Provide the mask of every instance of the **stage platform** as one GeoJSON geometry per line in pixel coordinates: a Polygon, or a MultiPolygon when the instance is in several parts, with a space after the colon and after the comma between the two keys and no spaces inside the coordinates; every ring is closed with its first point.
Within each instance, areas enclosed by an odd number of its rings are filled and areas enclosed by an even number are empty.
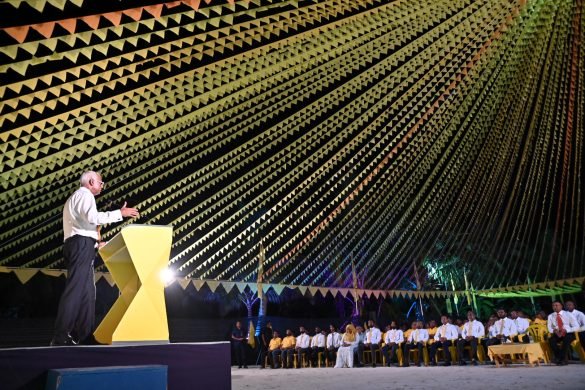
{"type": "Polygon", "coordinates": [[[168,390],[190,389],[212,389],[216,390],[231,389],[230,342],[214,342],[212,343],[177,343],[150,345],[118,345],[16,348],[0,349],[0,388],[4,390],[15,389],[45,389],[47,370],[55,368],[70,368],[147,365],[168,365],[168,390]]]}

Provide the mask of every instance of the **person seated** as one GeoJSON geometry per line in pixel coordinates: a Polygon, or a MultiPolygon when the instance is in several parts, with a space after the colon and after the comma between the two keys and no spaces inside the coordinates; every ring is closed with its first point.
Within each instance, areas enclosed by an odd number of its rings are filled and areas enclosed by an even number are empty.
{"type": "Polygon", "coordinates": [[[376,368],[376,353],[380,348],[381,336],[381,332],[379,328],[378,328],[373,320],[368,320],[368,329],[366,332],[366,337],[364,345],[364,350],[368,350],[371,351],[371,362],[372,368],[376,368]]]}
{"type": "Polygon", "coordinates": [[[461,337],[457,342],[457,353],[459,357],[459,365],[464,365],[466,364],[463,358],[464,354],[464,349],[466,345],[469,345],[471,349],[471,363],[476,366],[478,365],[477,344],[485,335],[485,329],[483,324],[477,320],[473,311],[468,311],[467,315],[468,321],[464,326],[461,337]]]}
{"type": "Polygon", "coordinates": [[[437,326],[437,322],[434,320],[430,320],[427,328],[429,335],[429,339],[428,344],[431,345],[435,342],[434,338],[436,334],[438,328],[437,326]]]}
{"type": "Polygon", "coordinates": [[[528,328],[530,325],[526,319],[519,316],[519,312],[513,309],[510,313],[510,319],[513,321],[516,328],[517,334],[511,336],[511,340],[514,342],[529,343],[529,338],[527,334],[526,335],[528,328]]]}
{"type": "Polygon", "coordinates": [[[296,341],[295,337],[293,334],[292,330],[288,329],[286,331],[286,337],[283,338],[280,350],[275,350],[273,353],[273,361],[277,363],[277,356],[279,355],[281,356],[282,366],[284,368],[292,368],[293,364],[293,357],[295,349],[296,341]]]}
{"type": "Polygon", "coordinates": [[[411,334],[417,327],[417,323],[415,320],[411,325],[410,327],[405,323],[402,324],[402,328],[405,340],[408,340],[411,334]]]}
{"type": "Polygon", "coordinates": [[[463,329],[464,323],[463,319],[460,318],[456,318],[455,322],[455,326],[457,327],[459,337],[461,337],[461,334],[463,329]]]}
{"type": "Polygon", "coordinates": [[[451,354],[449,348],[451,346],[456,342],[459,336],[458,329],[456,326],[449,323],[449,317],[446,315],[442,315],[441,320],[442,326],[439,327],[434,337],[435,342],[430,347],[430,363],[433,367],[437,365],[436,358],[436,353],[438,348],[443,348],[445,359],[445,366],[451,366],[451,354]]]}
{"type": "Polygon", "coordinates": [[[404,335],[402,330],[397,328],[397,324],[396,321],[392,321],[385,335],[384,341],[385,345],[382,349],[382,353],[385,358],[387,366],[390,367],[392,359],[396,356],[396,351],[401,345],[404,341],[404,335]]]}
{"type": "Polygon", "coordinates": [[[547,320],[548,316],[546,315],[545,311],[539,311],[536,315],[534,320],[533,323],[533,324],[542,325],[547,325],[547,320]]]}
{"type": "Polygon", "coordinates": [[[267,355],[270,367],[274,369],[279,367],[277,358],[280,355],[282,340],[280,337],[279,332],[275,330],[273,333],[273,337],[270,341],[268,347],[268,351],[267,355]]]}
{"type": "Polygon", "coordinates": [[[572,314],[564,310],[560,301],[554,301],[552,305],[553,311],[548,317],[547,325],[548,331],[552,334],[549,339],[549,343],[554,354],[554,358],[553,362],[558,365],[567,365],[569,348],[573,340],[575,340],[575,333],[573,333],[579,329],[579,326],[572,314]],[[562,347],[558,347],[560,343],[562,347]]]}
{"type": "Polygon", "coordinates": [[[295,350],[297,354],[297,369],[301,369],[303,360],[302,359],[303,355],[308,360],[310,357],[310,336],[306,332],[305,328],[302,326],[299,327],[300,334],[296,339],[295,350]]]}
{"type": "Polygon", "coordinates": [[[491,338],[495,338],[497,334],[497,330],[495,327],[495,323],[497,320],[497,316],[495,315],[491,315],[488,320],[484,327],[485,331],[485,336],[481,341],[485,351],[487,351],[488,343],[488,342],[491,338]]]}
{"type": "Polygon", "coordinates": [[[420,367],[422,364],[423,354],[423,350],[428,340],[428,333],[427,329],[424,329],[422,321],[414,321],[413,324],[413,330],[404,346],[403,361],[403,367],[409,367],[410,363],[410,351],[416,348],[418,351],[416,365],[420,367]]]}
{"type": "Polygon", "coordinates": [[[579,328],[575,331],[578,335],[581,347],[585,352],[585,315],[582,311],[577,310],[573,301],[565,301],[565,310],[572,314],[576,321],[579,328]]]}
{"type": "Polygon", "coordinates": [[[330,325],[330,332],[327,336],[326,341],[326,348],[327,360],[330,362],[335,362],[336,358],[337,351],[341,344],[341,335],[337,332],[337,328],[333,325],[330,325]]]}
{"type": "Polygon", "coordinates": [[[365,335],[363,327],[357,325],[356,330],[356,336],[357,346],[354,351],[355,356],[354,357],[354,362],[357,361],[357,363],[353,363],[355,367],[363,367],[363,356],[364,346],[366,339],[366,335],[365,335]]]}
{"type": "Polygon", "coordinates": [[[518,316],[519,317],[524,319],[529,322],[529,326],[532,325],[532,319],[521,310],[517,310],[518,316]]]}
{"type": "Polygon", "coordinates": [[[313,367],[318,367],[317,362],[320,352],[321,354],[321,359],[324,360],[325,344],[325,335],[321,331],[320,327],[315,327],[315,335],[311,338],[311,342],[310,346],[311,350],[311,360],[313,367]]]}
{"type": "Polygon", "coordinates": [[[513,336],[517,334],[517,330],[514,321],[507,317],[506,311],[502,307],[496,311],[498,319],[494,324],[495,337],[491,337],[486,343],[487,346],[495,345],[510,341],[513,336]]]}
{"type": "Polygon", "coordinates": [[[358,345],[357,332],[356,328],[352,324],[348,324],[345,329],[345,332],[341,339],[341,342],[336,355],[336,363],[334,368],[354,367],[354,355],[358,345]]]}

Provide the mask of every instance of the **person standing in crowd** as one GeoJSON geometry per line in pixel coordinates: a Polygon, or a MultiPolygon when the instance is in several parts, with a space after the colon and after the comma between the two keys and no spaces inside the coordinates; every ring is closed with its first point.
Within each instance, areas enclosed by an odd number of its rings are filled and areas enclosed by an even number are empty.
{"type": "Polygon", "coordinates": [[[272,325],[270,321],[268,321],[265,326],[261,329],[260,342],[261,340],[260,353],[260,368],[265,368],[266,357],[268,353],[269,349],[269,345],[273,337],[273,332],[272,325]]]}
{"type": "Polygon", "coordinates": [[[471,363],[476,366],[478,365],[477,361],[478,361],[477,351],[478,341],[484,337],[485,333],[485,329],[483,324],[477,320],[473,311],[468,311],[467,315],[468,321],[464,326],[461,337],[457,343],[457,354],[459,357],[459,365],[464,365],[466,364],[463,358],[464,354],[464,349],[466,345],[469,345],[471,349],[471,363]]]}
{"type": "Polygon", "coordinates": [[[554,363],[558,365],[568,365],[568,353],[570,345],[575,338],[574,332],[579,329],[577,322],[570,312],[562,310],[563,307],[560,301],[554,301],[552,304],[553,312],[548,317],[547,326],[550,334],[549,343],[554,355],[554,363]],[[559,348],[559,343],[562,346],[559,348]]]}
{"type": "Polygon", "coordinates": [[[333,325],[330,325],[330,332],[327,336],[326,342],[327,354],[327,360],[330,362],[335,362],[336,358],[337,352],[341,344],[341,335],[337,332],[337,328],[333,325]]]}
{"type": "Polygon", "coordinates": [[[585,352],[585,314],[575,308],[575,305],[573,301],[565,301],[565,310],[572,314],[575,319],[577,323],[579,328],[576,332],[578,335],[580,342],[581,347],[585,352]]]}
{"type": "Polygon", "coordinates": [[[445,356],[445,366],[451,366],[451,355],[449,347],[451,347],[458,339],[459,335],[457,326],[449,323],[449,317],[444,314],[441,318],[442,326],[439,327],[434,338],[435,342],[430,346],[430,363],[433,367],[437,365],[436,358],[436,353],[438,348],[442,348],[445,356]]]}
{"type": "Polygon", "coordinates": [[[237,365],[238,363],[238,368],[248,368],[246,360],[245,347],[246,341],[246,332],[242,325],[240,321],[237,321],[232,331],[231,337],[233,346],[233,350],[235,354],[237,365]]]}
{"type": "Polygon", "coordinates": [[[138,209],[126,207],[126,203],[118,210],[106,212],[98,212],[95,199],[102,191],[105,185],[100,174],[93,171],[86,171],[80,177],[80,188],[67,199],[63,211],[63,225],[64,239],[63,252],[65,264],[67,268],[67,279],[64,291],[60,298],[56,320],[54,336],[51,342],[51,346],[73,345],[88,340],[93,332],[95,317],[95,299],[96,293],[94,277],[94,262],[97,250],[104,245],[99,234],[98,227],[104,224],[118,222],[128,217],[139,217],[138,209]]]}

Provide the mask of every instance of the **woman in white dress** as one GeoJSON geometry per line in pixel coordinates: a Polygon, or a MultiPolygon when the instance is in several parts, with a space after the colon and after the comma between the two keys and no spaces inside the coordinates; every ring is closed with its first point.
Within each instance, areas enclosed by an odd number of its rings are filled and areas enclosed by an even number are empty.
{"type": "Polygon", "coordinates": [[[358,342],[356,335],[356,331],[355,327],[351,324],[346,326],[345,333],[341,341],[341,344],[337,352],[337,356],[336,363],[334,368],[353,367],[354,353],[355,349],[357,348],[358,342]]]}

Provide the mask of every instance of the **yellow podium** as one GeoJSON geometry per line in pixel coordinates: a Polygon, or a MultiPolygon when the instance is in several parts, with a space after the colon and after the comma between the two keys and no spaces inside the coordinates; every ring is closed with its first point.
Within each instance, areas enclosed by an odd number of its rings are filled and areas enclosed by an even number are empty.
{"type": "Polygon", "coordinates": [[[123,228],[116,236],[100,249],[99,253],[120,291],[120,295],[94,333],[96,340],[103,344],[140,342],[155,343],[169,343],[169,335],[164,293],[164,282],[161,277],[161,272],[167,268],[172,241],[172,226],[142,225],[130,225],[123,228]]]}

